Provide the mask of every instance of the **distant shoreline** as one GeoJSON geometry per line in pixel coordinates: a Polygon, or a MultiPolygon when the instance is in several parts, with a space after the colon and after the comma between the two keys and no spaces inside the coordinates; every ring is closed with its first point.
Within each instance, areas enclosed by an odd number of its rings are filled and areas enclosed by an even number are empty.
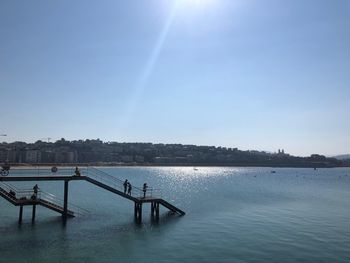
{"type": "Polygon", "coordinates": [[[255,164],[257,165],[247,164],[169,164],[132,164],[100,163],[88,163],[90,164],[82,163],[71,163],[59,164],[55,163],[49,164],[31,164],[23,163],[21,164],[11,164],[11,167],[22,168],[46,167],[50,168],[54,166],[59,167],[91,167],[199,167],[242,167],[247,168],[252,167],[259,168],[308,168],[312,169],[317,168],[317,169],[322,168],[346,168],[350,167],[346,165],[338,166],[315,166],[317,167],[311,166],[299,166],[281,165],[275,166],[277,165],[269,165],[255,164]]]}

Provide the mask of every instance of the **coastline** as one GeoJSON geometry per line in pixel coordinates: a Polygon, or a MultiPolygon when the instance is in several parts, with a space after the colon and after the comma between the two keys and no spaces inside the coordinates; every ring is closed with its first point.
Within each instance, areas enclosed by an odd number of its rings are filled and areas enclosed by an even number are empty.
{"type": "Polygon", "coordinates": [[[323,168],[346,168],[350,167],[350,165],[341,165],[337,166],[325,165],[302,165],[296,166],[285,164],[278,165],[264,164],[243,164],[245,163],[237,164],[210,164],[188,163],[169,163],[165,164],[145,163],[84,163],[59,163],[61,164],[53,163],[34,163],[36,164],[20,163],[21,164],[15,163],[17,164],[11,164],[11,167],[28,169],[29,168],[33,168],[37,167],[46,168],[44,167],[50,168],[54,166],[59,167],[120,167],[242,167],[247,168],[252,167],[257,168],[261,167],[262,168],[308,168],[313,169],[318,168],[316,169],[323,168]]]}

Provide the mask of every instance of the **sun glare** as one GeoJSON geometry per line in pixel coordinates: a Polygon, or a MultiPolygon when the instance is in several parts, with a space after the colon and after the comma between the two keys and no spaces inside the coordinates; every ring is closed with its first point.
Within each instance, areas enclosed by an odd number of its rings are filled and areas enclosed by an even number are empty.
{"type": "Polygon", "coordinates": [[[216,0],[180,0],[181,4],[186,6],[189,7],[198,7],[202,8],[209,5],[210,4],[216,0]]]}
{"type": "Polygon", "coordinates": [[[198,5],[204,2],[202,1],[204,0],[187,0],[186,2],[190,3],[188,4],[193,4],[198,5]]]}

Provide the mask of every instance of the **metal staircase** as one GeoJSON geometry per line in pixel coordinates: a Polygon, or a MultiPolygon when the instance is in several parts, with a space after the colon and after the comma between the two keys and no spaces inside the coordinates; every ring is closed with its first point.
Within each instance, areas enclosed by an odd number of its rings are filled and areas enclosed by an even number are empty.
{"type": "Polygon", "coordinates": [[[144,198],[144,193],[142,189],[138,187],[132,186],[132,194],[130,195],[124,194],[124,190],[123,181],[107,173],[93,167],[89,167],[89,168],[85,174],[83,174],[86,178],[85,180],[95,185],[118,195],[125,198],[140,204],[145,203],[154,203],[162,205],[171,211],[180,215],[185,215],[185,212],[173,205],[161,198],[161,190],[152,188],[151,187],[147,188],[146,194],[144,198]]]}
{"type": "MultiPolygon", "coordinates": [[[[25,189],[19,189],[11,185],[7,184],[3,182],[0,182],[0,195],[5,199],[11,203],[16,206],[25,206],[40,205],[58,213],[63,214],[65,209],[59,204],[61,200],[54,195],[43,191],[39,189],[36,198],[34,194],[33,195],[33,190],[25,189]]],[[[87,212],[87,210],[78,207],[74,205],[70,204],[71,207],[75,207],[80,212],[74,212],[71,210],[67,210],[67,216],[71,217],[75,217],[77,214],[81,215],[87,212]]]]}
{"type": "Polygon", "coordinates": [[[64,220],[68,217],[73,217],[79,214],[84,214],[88,211],[68,203],[68,194],[69,182],[76,181],[86,181],[96,186],[134,202],[134,215],[137,222],[142,222],[142,205],[148,203],[151,205],[151,212],[152,218],[159,219],[159,207],[161,205],[172,212],[181,215],[185,215],[185,212],[162,198],[162,191],[149,187],[144,191],[140,187],[132,186],[132,194],[125,194],[124,181],[117,178],[104,171],[89,166],[80,168],[66,167],[62,167],[54,172],[49,169],[18,169],[19,176],[0,176],[0,196],[16,206],[20,206],[20,212],[19,221],[22,221],[22,214],[23,206],[33,206],[33,212],[32,219],[34,223],[36,205],[40,205],[58,213],[62,214],[64,220]],[[33,182],[42,181],[64,181],[64,191],[63,200],[41,190],[35,196],[32,189],[17,189],[6,182],[16,182],[29,181],[33,182]],[[69,210],[68,207],[72,209],[74,210],[69,210]],[[59,205],[63,203],[63,206],[59,205]]]}

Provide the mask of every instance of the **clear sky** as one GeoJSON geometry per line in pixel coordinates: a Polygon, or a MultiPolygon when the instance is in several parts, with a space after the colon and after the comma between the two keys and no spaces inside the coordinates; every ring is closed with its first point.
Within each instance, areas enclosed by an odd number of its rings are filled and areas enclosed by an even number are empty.
{"type": "Polygon", "coordinates": [[[0,96],[1,100],[0,133],[9,135],[0,139],[9,142],[17,140],[32,142],[46,137],[72,139],[99,138],[106,141],[198,144],[272,151],[282,148],[289,153],[302,156],[317,153],[330,155],[350,152],[350,0],[113,0],[85,1],[57,0],[0,0],[0,96]]]}

